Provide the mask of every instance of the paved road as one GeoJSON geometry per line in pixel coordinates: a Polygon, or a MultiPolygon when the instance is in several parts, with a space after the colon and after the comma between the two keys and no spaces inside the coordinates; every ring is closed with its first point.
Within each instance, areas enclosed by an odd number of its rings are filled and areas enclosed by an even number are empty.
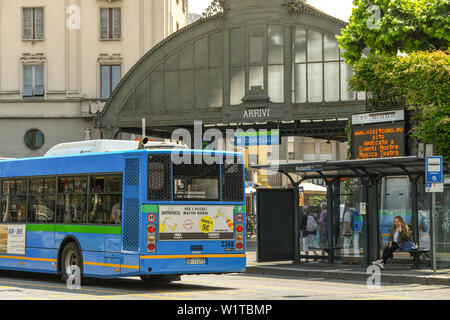
{"type": "Polygon", "coordinates": [[[11,299],[30,300],[63,300],[67,299],[74,300],[146,299],[155,300],[201,300],[284,299],[302,299],[376,300],[381,299],[396,300],[419,299],[450,299],[450,287],[441,286],[405,285],[385,285],[379,290],[369,290],[363,282],[336,281],[317,279],[280,278],[261,276],[253,276],[242,274],[187,276],[183,276],[181,281],[167,284],[145,285],[137,278],[131,278],[112,280],[93,280],[82,286],[81,290],[69,290],[63,282],[57,281],[56,276],[5,271],[0,271],[0,299],[7,300],[11,299]]]}

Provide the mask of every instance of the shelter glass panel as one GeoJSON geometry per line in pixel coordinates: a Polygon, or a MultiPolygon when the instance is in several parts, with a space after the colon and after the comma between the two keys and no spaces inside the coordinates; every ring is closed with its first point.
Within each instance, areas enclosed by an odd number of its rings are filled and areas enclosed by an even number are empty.
{"type": "Polygon", "coordinates": [[[446,185],[443,193],[436,193],[436,202],[435,206],[436,214],[436,259],[439,266],[450,266],[450,185],[446,185]]]}
{"type": "Polygon", "coordinates": [[[338,240],[339,245],[341,248],[341,259],[345,261],[358,261],[363,258],[364,252],[364,242],[367,241],[367,236],[365,230],[365,225],[367,222],[367,218],[366,214],[360,212],[361,203],[363,199],[362,188],[361,182],[357,179],[350,179],[346,188],[342,183],[341,186],[342,194],[344,196],[339,207],[339,219],[336,224],[336,233],[339,233],[338,240]]]}

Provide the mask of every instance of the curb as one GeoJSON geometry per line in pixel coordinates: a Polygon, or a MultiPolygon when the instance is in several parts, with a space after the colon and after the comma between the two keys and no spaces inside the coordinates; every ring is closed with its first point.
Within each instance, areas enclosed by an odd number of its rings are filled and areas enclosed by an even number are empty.
{"type": "MultiPolygon", "coordinates": [[[[364,272],[338,271],[310,270],[301,270],[289,268],[283,268],[260,266],[250,266],[246,268],[245,274],[258,274],[280,276],[302,277],[317,278],[322,278],[338,280],[348,280],[367,281],[369,275],[364,272]]],[[[445,278],[433,276],[403,275],[383,274],[383,271],[381,274],[381,283],[397,283],[410,284],[433,285],[443,285],[450,286],[450,278],[445,278]]]]}

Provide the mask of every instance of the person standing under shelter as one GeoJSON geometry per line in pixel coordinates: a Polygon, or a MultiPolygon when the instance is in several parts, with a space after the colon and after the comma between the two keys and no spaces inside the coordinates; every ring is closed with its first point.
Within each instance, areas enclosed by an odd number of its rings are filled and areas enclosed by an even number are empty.
{"type": "MultiPolygon", "coordinates": [[[[317,223],[315,219],[312,215],[308,206],[303,206],[303,215],[300,222],[300,228],[302,236],[303,244],[303,250],[307,256],[309,255],[310,247],[313,247],[314,241],[317,231],[317,223]]],[[[310,262],[307,258],[305,262],[310,262]]],[[[314,250],[314,255],[317,255],[314,250]]]]}
{"type": "MultiPolygon", "coordinates": [[[[323,201],[320,205],[320,207],[322,211],[319,218],[318,223],[320,227],[319,234],[319,246],[322,247],[326,247],[328,243],[328,224],[327,207],[327,203],[323,201]]],[[[322,251],[323,256],[325,256],[325,250],[322,251]]]]}
{"type": "Polygon", "coordinates": [[[353,246],[353,256],[360,256],[359,237],[359,233],[362,227],[362,219],[357,209],[353,205],[352,201],[346,201],[345,203],[343,219],[342,220],[342,226],[343,248],[343,252],[344,256],[350,256],[350,247],[353,246]]]}

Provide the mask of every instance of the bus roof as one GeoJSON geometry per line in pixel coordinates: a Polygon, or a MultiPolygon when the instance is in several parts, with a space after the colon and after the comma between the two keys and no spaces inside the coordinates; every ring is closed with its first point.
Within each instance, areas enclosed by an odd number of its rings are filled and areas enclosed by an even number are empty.
{"type": "MultiPolygon", "coordinates": [[[[121,140],[89,140],[87,141],[83,141],[63,143],[53,146],[45,155],[45,157],[63,155],[72,155],[90,153],[96,153],[120,151],[135,150],[139,150],[139,141],[121,140]]],[[[162,142],[148,141],[143,148],[150,150],[161,149],[187,149],[187,146],[183,144],[179,144],[172,142],[162,142]]]]}

